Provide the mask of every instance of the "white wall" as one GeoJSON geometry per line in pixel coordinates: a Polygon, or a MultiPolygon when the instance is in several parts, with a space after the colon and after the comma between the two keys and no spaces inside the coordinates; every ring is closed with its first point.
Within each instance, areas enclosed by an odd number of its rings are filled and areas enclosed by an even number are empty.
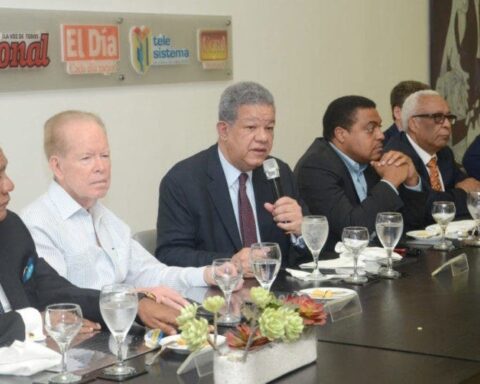
{"type": "MultiPolygon", "coordinates": [[[[391,123],[388,98],[390,90],[398,81],[409,79],[428,81],[428,0],[188,0],[21,0],[0,0],[0,7],[17,8],[188,14],[232,15],[233,22],[234,80],[252,80],[261,82],[275,94],[277,108],[277,126],[273,153],[293,166],[314,138],[321,135],[321,119],[326,105],[335,98],[347,94],[361,94],[376,100],[386,128],[391,123]]],[[[10,208],[18,211],[46,190],[50,177],[42,151],[42,124],[50,115],[68,108],[82,109],[100,113],[109,131],[113,165],[113,178],[111,190],[104,202],[131,225],[134,231],[155,226],[156,221],[158,185],[162,176],[174,163],[212,144],[216,139],[215,126],[218,97],[229,82],[213,82],[139,87],[11,93],[0,93],[0,142],[10,162],[8,170],[16,185],[10,208]]]]}

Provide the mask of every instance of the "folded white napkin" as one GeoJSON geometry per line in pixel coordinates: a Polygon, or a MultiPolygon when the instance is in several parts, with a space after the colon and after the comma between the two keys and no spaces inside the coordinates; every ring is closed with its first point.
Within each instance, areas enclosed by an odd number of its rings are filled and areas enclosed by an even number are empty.
{"type": "MultiPolygon", "coordinates": [[[[295,270],[295,269],[286,268],[286,271],[294,277],[301,280],[309,280],[309,276],[312,275],[310,271],[295,270]]],[[[336,278],[344,278],[350,275],[346,274],[325,274],[327,275],[323,275],[321,279],[316,281],[324,281],[336,278]]]]}
{"type": "Polygon", "coordinates": [[[45,346],[34,342],[24,342],[16,341],[8,347],[0,348],[0,374],[9,375],[29,376],[36,373],[53,367],[61,363],[61,356],[60,354],[45,346]]]}

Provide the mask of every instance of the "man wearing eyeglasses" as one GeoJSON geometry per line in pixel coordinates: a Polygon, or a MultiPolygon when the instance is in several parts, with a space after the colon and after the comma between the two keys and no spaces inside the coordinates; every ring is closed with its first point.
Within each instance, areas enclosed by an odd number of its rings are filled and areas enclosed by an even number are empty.
{"type": "Polygon", "coordinates": [[[325,215],[329,223],[329,235],[325,249],[331,250],[340,239],[345,226],[366,226],[371,234],[375,231],[375,222],[377,213],[387,211],[397,211],[403,214],[406,230],[421,227],[423,223],[423,209],[425,202],[425,193],[421,192],[420,179],[410,158],[402,153],[393,151],[384,154],[383,147],[384,134],[381,129],[381,118],[373,101],[361,96],[343,96],[331,102],[323,117],[323,138],[316,138],[310,147],[295,166],[295,173],[301,197],[306,203],[311,213],[325,215]],[[405,199],[412,202],[409,206],[404,204],[405,199]]]}
{"type": "Polygon", "coordinates": [[[452,128],[456,120],[456,116],[452,114],[446,101],[439,93],[431,90],[422,90],[411,95],[405,100],[402,110],[402,124],[407,130],[391,140],[386,148],[401,151],[411,157],[421,178],[423,188],[428,194],[426,212],[426,220],[432,222],[431,213],[431,206],[434,201],[453,201],[456,206],[456,217],[469,216],[466,204],[466,196],[468,192],[480,188],[480,182],[466,175],[455,162],[453,152],[448,145],[450,139],[452,128]]]}

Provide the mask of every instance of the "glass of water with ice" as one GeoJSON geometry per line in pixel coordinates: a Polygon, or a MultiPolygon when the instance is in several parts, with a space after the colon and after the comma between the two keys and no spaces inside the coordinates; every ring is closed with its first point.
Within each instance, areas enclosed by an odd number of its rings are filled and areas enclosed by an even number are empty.
{"type": "Polygon", "coordinates": [[[436,223],[440,226],[441,230],[441,240],[439,243],[435,244],[433,248],[435,249],[447,251],[453,248],[452,243],[445,238],[447,226],[454,219],[456,211],[455,204],[450,201],[434,201],[432,207],[432,216],[436,223]]]}

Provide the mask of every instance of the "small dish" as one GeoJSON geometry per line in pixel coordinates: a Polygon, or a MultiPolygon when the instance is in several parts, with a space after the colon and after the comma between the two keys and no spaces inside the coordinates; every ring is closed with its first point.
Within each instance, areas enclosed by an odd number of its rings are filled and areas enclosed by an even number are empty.
{"type": "Polygon", "coordinates": [[[415,230],[407,232],[406,235],[413,238],[418,240],[431,239],[440,238],[440,233],[433,230],[430,230],[426,229],[424,230],[415,230]]]}
{"type": "MultiPolygon", "coordinates": [[[[189,350],[185,340],[183,340],[180,334],[176,334],[178,335],[173,335],[162,338],[160,342],[160,345],[168,344],[167,348],[177,353],[182,354],[188,354],[192,351],[189,350]]],[[[220,345],[225,343],[226,339],[223,335],[217,335],[217,344],[220,345]]],[[[204,348],[212,348],[207,343],[204,348]]],[[[210,336],[213,340],[213,334],[210,334],[210,336]]]]}
{"type": "Polygon", "coordinates": [[[298,292],[305,294],[316,300],[327,300],[325,301],[341,299],[351,296],[357,295],[356,291],[351,289],[335,287],[320,287],[314,288],[303,289],[298,292]]]}
{"type": "MultiPolygon", "coordinates": [[[[468,232],[475,228],[476,224],[474,220],[461,220],[455,221],[449,223],[446,230],[446,235],[445,233],[446,238],[454,240],[459,238],[468,236],[468,232]]],[[[438,224],[432,224],[434,225],[427,226],[425,230],[440,233],[440,228],[438,224]]],[[[439,236],[440,239],[440,234],[439,236]]]]}

